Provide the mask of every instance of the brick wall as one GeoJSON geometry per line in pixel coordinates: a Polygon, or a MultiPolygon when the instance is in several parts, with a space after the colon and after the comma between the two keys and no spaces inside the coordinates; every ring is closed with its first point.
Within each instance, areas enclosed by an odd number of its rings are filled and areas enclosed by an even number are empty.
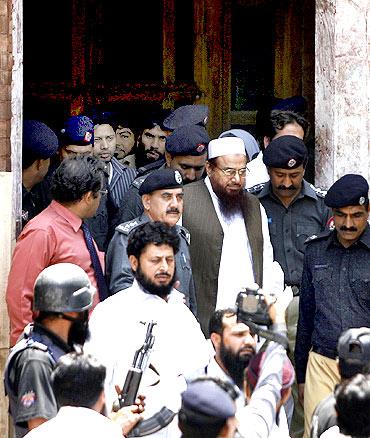
{"type": "Polygon", "coordinates": [[[12,2],[9,0],[0,0],[0,171],[10,171],[10,131],[11,109],[11,88],[12,66],[12,56],[11,49],[12,45],[11,36],[11,8],[12,2]]]}

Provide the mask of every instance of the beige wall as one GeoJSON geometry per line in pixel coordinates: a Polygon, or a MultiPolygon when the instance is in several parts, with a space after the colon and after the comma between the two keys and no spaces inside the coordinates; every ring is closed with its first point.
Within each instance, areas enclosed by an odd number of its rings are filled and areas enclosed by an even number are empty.
{"type": "Polygon", "coordinates": [[[370,144],[369,138],[370,128],[370,75],[369,71],[370,55],[370,0],[338,0],[334,1],[318,0],[316,6],[316,94],[315,98],[316,120],[316,183],[323,188],[327,188],[337,179],[346,173],[360,173],[369,180],[370,174],[370,164],[369,160],[370,144]]]}

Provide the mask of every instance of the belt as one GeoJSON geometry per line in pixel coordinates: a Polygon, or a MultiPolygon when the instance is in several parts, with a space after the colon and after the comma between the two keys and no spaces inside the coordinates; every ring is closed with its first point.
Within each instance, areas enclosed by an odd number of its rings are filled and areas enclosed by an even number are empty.
{"type": "Polygon", "coordinates": [[[320,347],[313,346],[312,349],[312,351],[316,353],[335,360],[336,359],[338,355],[336,351],[334,350],[324,348],[320,347]]]}

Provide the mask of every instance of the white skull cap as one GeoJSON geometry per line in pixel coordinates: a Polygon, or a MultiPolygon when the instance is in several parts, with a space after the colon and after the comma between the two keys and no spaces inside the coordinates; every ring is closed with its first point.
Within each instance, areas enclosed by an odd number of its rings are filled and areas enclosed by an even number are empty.
{"type": "Polygon", "coordinates": [[[235,155],[239,154],[242,155],[246,155],[244,143],[241,138],[233,137],[226,137],[222,138],[215,139],[210,141],[208,147],[208,159],[216,158],[221,156],[230,155],[235,155]]]}

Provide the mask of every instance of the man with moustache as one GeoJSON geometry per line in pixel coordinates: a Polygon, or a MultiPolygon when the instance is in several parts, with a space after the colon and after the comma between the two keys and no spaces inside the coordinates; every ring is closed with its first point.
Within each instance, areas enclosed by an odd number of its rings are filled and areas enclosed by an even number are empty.
{"type": "MultiPolygon", "coordinates": [[[[292,288],[294,297],[287,310],[288,337],[291,355],[293,361],[298,318],[299,300],[299,290],[301,281],[305,246],[304,244],[308,237],[318,234],[324,230],[330,217],[330,209],[324,204],[324,193],[307,182],[304,178],[308,157],[308,151],[303,141],[295,135],[285,135],[274,138],[263,152],[263,162],[268,171],[270,181],[257,186],[258,188],[250,192],[258,197],[267,213],[271,241],[274,252],[274,257],[279,263],[284,271],[285,285],[292,288]]],[[[293,427],[303,431],[303,415],[298,399],[298,391],[295,384],[292,389],[295,400],[295,413],[293,427]]]]}
{"type": "Polygon", "coordinates": [[[305,437],[309,436],[312,413],[319,402],[331,393],[340,379],[336,360],[338,339],[342,331],[352,328],[369,326],[370,294],[369,268],[370,264],[370,231],[368,222],[369,214],[369,185],[363,176],[354,174],[347,174],[334,183],[325,195],[325,204],[332,209],[335,229],[312,237],[307,244],[304,260],[300,296],[300,301],[295,358],[297,378],[301,399],[304,394],[305,428],[305,437]]]}
{"type": "Polygon", "coordinates": [[[133,285],[134,277],[126,251],[129,235],[137,226],[150,221],[159,221],[175,228],[180,239],[180,247],[175,257],[176,263],[176,278],[179,282],[176,289],[184,294],[186,298],[186,303],[196,316],[196,300],[189,252],[190,236],[185,228],[177,224],[183,212],[183,182],[179,171],[168,168],[154,170],[145,180],[139,189],[144,209],[144,213],[140,216],[118,226],[108,248],[106,256],[106,272],[110,293],[114,294],[133,285]]]}
{"type": "Polygon", "coordinates": [[[45,268],[36,279],[34,287],[34,299],[33,308],[38,314],[34,323],[27,326],[23,333],[21,338],[11,351],[6,364],[4,375],[5,390],[9,398],[10,411],[14,424],[16,438],[23,437],[26,433],[55,416],[58,409],[52,388],[51,375],[56,363],[61,356],[71,351],[75,344],[83,345],[88,333],[87,323],[88,311],[93,304],[93,296],[95,291],[91,284],[88,276],[82,268],[74,264],[68,263],[58,263],[45,268]]]}
{"type": "Polygon", "coordinates": [[[273,259],[266,215],[257,198],[244,191],[247,159],[243,140],[236,137],[226,137],[213,140],[209,143],[208,158],[206,165],[207,178],[184,186],[184,203],[183,224],[189,231],[192,237],[190,249],[197,300],[198,315],[204,334],[208,333],[209,319],[215,308],[226,308],[234,305],[239,291],[254,282],[271,293],[280,293],[283,289],[283,276],[280,266],[273,259]]]}
{"type": "MultiPolygon", "coordinates": [[[[165,162],[161,164],[160,168],[170,168],[179,171],[183,179],[183,183],[186,184],[199,180],[203,176],[207,154],[207,147],[210,140],[207,132],[204,127],[196,125],[178,127],[166,140],[165,162]]],[[[143,213],[143,207],[139,193],[140,186],[155,168],[149,166],[144,169],[139,169],[138,175],[131,185],[124,197],[119,214],[121,223],[129,221],[139,216],[143,213]]]]}
{"type": "MultiPolygon", "coordinates": [[[[181,405],[181,393],[186,387],[184,376],[205,366],[209,361],[208,347],[197,320],[183,302],[183,295],[174,288],[175,280],[175,255],[179,248],[179,237],[176,230],[161,222],[147,222],[135,228],[129,236],[127,253],[135,279],[131,287],[112,296],[94,309],[90,321],[91,339],[87,347],[90,353],[96,356],[107,367],[106,394],[108,405],[116,397],[115,384],[122,386],[136,350],[142,346],[146,330],[144,323],[151,321],[157,322],[152,332],[155,338],[149,366],[144,374],[141,391],[146,397],[146,411],[149,417],[164,405],[176,413],[181,405]]],[[[169,426],[150,436],[163,437],[177,437],[181,434],[173,420],[169,426]]]]}

